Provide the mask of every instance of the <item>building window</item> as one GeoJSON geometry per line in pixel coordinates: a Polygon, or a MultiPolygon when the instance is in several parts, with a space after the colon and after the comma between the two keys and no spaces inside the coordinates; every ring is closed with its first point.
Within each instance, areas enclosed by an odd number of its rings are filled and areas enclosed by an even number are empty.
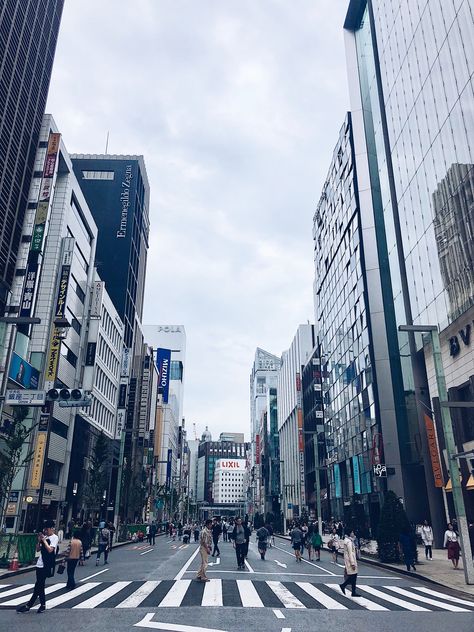
{"type": "Polygon", "coordinates": [[[114,171],[90,171],[82,170],[83,179],[92,180],[114,180],[114,171]]]}

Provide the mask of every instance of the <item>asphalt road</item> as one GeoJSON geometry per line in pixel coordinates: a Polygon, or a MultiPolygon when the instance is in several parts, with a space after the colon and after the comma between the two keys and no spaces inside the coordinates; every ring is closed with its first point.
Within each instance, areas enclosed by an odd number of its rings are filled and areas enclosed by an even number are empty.
{"type": "Polygon", "coordinates": [[[28,600],[34,581],[34,573],[28,573],[0,582],[0,630],[43,632],[49,629],[79,629],[83,632],[122,631],[154,629],[169,632],[311,632],[322,629],[346,629],[352,632],[367,632],[369,627],[380,632],[399,632],[403,628],[426,632],[441,629],[454,629],[458,632],[474,632],[474,602],[449,591],[364,564],[359,565],[358,591],[363,597],[343,596],[338,585],[342,581],[343,565],[333,565],[329,552],[322,552],[321,563],[304,561],[298,564],[287,541],[276,539],[276,546],[268,550],[265,562],[260,559],[253,536],[245,572],[238,570],[232,543],[220,543],[221,558],[212,559],[208,571],[211,582],[204,584],[194,580],[199,563],[198,546],[158,537],[156,547],[132,544],[113,550],[107,566],[96,566],[93,558],[76,571],[77,588],[68,592],[64,586],[66,578],[57,575],[47,582],[47,612],[38,615],[35,610],[17,615],[15,608],[28,600]]]}

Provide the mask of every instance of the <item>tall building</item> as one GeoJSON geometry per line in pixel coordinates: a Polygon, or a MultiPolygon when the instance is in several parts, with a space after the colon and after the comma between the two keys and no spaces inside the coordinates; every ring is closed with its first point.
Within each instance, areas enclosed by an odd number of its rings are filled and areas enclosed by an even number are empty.
{"type": "Polygon", "coordinates": [[[246,463],[245,459],[217,459],[215,466],[213,484],[213,500],[215,504],[242,505],[244,501],[244,478],[246,470],[246,463]]]}
{"type": "Polygon", "coordinates": [[[288,520],[301,515],[308,510],[305,488],[304,443],[303,427],[302,386],[301,377],[303,368],[311,355],[315,345],[314,325],[306,324],[299,326],[288,350],[283,353],[277,382],[278,406],[278,427],[280,450],[280,472],[284,517],[288,520]]]}
{"type": "MultiPolygon", "coordinates": [[[[474,46],[473,29],[474,7],[469,0],[448,0],[441,2],[394,3],[387,0],[351,0],[345,22],[346,46],[357,173],[359,177],[360,217],[373,217],[378,239],[366,251],[366,265],[369,270],[376,255],[383,280],[378,308],[388,323],[386,373],[378,372],[377,379],[393,401],[392,425],[397,428],[400,465],[393,463],[394,475],[404,482],[400,491],[412,521],[417,521],[429,512],[438,541],[442,531],[446,514],[453,515],[452,498],[443,489],[451,464],[432,458],[428,445],[436,427],[441,455],[445,454],[431,345],[427,336],[396,332],[399,325],[436,326],[440,332],[443,365],[451,398],[474,400],[472,352],[469,333],[474,314],[472,287],[472,233],[474,208],[472,190],[474,120],[471,112],[474,94],[474,46]],[[419,501],[428,498],[429,507],[419,501]]],[[[457,446],[460,452],[472,446],[473,436],[470,409],[458,409],[451,413],[455,420],[457,446]]],[[[474,519],[474,500],[463,484],[468,517],[474,519]]],[[[392,444],[384,440],[385,464],[390,467],[392,444]]],[[[469,461],[461,460],[462,480],[469,481],[469,461]]]]}
{"type": "Polygon", "coordinates": [[[35,157],[46,103],[64,0],[45,0],[41,3],[34,0],[6,0],[0,4],[0,216],[2,220],[0,224],[0,313],[4,313],[5,307],[13,282],[16,260],[19,248],[25,214],[27,208],[30,183],[33,176],[35,157]]]}

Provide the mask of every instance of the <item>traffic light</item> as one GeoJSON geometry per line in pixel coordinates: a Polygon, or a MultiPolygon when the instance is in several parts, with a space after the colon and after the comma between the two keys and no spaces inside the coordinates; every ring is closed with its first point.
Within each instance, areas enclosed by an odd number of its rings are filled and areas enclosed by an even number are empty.
{"type": "Polygon", "coordinates": [[[59,407],[81,407],[90,405],[90,395],[81,389],[73,388],[75,389],[61,388],[52,388],[46,394],[46,400],[59,403],[59,407]]]}

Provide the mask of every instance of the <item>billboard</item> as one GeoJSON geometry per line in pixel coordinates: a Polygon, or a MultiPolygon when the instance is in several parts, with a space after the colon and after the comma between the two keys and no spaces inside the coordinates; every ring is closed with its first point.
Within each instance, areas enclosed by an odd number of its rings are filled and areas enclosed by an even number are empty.
{"type": "Polygon", "coordinates": [[[41,182],[39,199],[36,211],[30,251],[34,252],[40,252],[42,248],[52,189],[53,179],[60,143],[60,134],[56,133],[50,133],[49,138],[44,165],[42,182],[41,182]]]}
{"type": "Polygon", "coordinates": [[[26,389],[37,389],[39,381],[39,371],[36,369],[20,356],[17,353],[13,352],[10,364],[8,378],[9,380],[26,389]]]}
{"type": "Polygon", "coordinates": [[[159,376],[158,381],[158,393],[162,395],[163,401],[164,403],[168,403],[169,395],[169,386],[171,362],[171,350],[167,349],[158,348],[156,352],[156,364],[159,376]]]}
{"type": "Polygon", "coordinates": [[[20,317],[24,317],[28,318],[31,316],[34,296],[35,289],[38,276],[38,271],[39,267],[37,261],[32,260],[28,262],[25,277],[22,295],[20,305],[20,317]]]}

